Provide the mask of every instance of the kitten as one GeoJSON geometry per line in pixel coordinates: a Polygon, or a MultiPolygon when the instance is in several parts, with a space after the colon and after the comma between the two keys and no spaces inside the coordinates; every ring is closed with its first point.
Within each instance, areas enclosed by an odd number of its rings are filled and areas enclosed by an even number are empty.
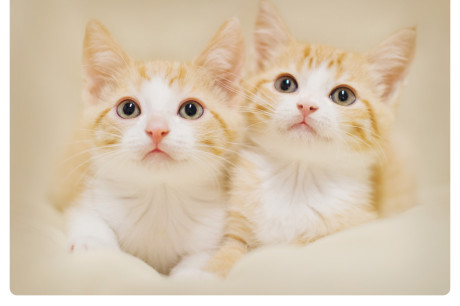
{"type": "Polygon", "coordinates": [[[191,63],[156,61],[143,62],[132,60],[114,40],[104,26],[96,21],[90,21],[87,26],[84,42],[84,84],[85,109],[82,128],[78,130],[80,140],[74,142],[76,154],[70,157],[71,161],[78,159],[78,165],[73,165],[72,184],[67,195],[74,203],[68,208],[70,249],[76,251],[103,248],[120,249],[140,258],[163,274],[169,274],[173,268],[178,273],[204,264],[211,251],[216,248],[222,236],[225,212],[227,168],[239,139],[240,115],[238,109],[239,98],[238,88],[243,70],[245,46],[238,19],[231,19],[222,26],[203,52],[191,63]],[[82,185],[74,174],[83,175],[82,185]]]}
{"type": "Polygon", "coordinates": [[[204,269],[225,277],[235,262],[245,253],[259,246],[278,244],[307,244],[319,238],[368,221],[377,217],[379,201],[377,197],[382,188],[375,184],[384,176],[382,171],[387,167],[382,151],[389,146],[388,135],[394,115],[394,104],[414,53],[415,29],[410,28],[402,30],[391,36],[370,52],[363,54],[343,51],[336,48],[320,45],[300,43],[293,38],[275,10],[269,3],[262,1],[255,28],[255,72],[244,81],[248,96],[243,107],[246,112],[248,147],[242,150],[232,175],[230,206],[228,212],[225,238],[220,249],[204,269]]]}

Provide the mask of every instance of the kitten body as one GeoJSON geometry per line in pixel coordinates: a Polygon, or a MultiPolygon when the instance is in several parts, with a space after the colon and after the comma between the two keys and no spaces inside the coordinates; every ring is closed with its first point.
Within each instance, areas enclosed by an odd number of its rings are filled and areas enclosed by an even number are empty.
{"type": "Polygon", "coordinates": [[[255,72],[245,80],[245,87],[248,93],[244,107],[248,127],[247,136],[247,146],[240,155],[232,176],[231,200],[228,212],[225,238],[222,246],[207,265],[206,270],[225,276],[240,257],[247,251],[262,245],[279,244],[305,244],[322,237],[376,218],[380,209],[383,179],[393,179],[385,174],[386,163],[392,163],[393,155],[386,153],[387,148],[391,148],[389,134],[394,115],[394,105],[413,54],[415,30],[410,28],[398,32],[368,53],[347,52],[333,47],[301,43],[293,38],[275,10],[269,3],[262,1],[255,29],[255,72]]]}
{"type": "Polygon", "coordinates": [[[376,212],[369,205],[372,195],[372,187],[369,181],[371,175],[370,162],[367,157],[356,156],[354,161],[349,160],[345,166],[342,160],[333,160],[332,156],[324,154],[318,159],[313,160],[289,159],[280,156],[272,151],[244,150],[240,156],[241,175],[235,174],[234,189],[232,202],[244,203],[244,205],[232,205],[232,208],[244,211],[244,215],[252,224],[252,231],[254,235],[255,245],[263,245],[293,243],[305,243],[337,231],[345,226],[361,223],[374,217],[376,212]],[[256,188],[251,189],[249,195],[243,184],[255,184],[256,188]],[[255,180],[250,182],[244,177],[248,175],[255,180]],[[248,204],[248,198],[255,200],[248,204]]]}
{"type": "Polygon", "coordinates": [[[120,249],[140,258],[162,273],[168,274],[174,266],[175,273],[187,273],[188,269],[199,268],[218,244],[222,236],[224,211],[227,200],[226,187],[226,167],[234,154],[235,146],[239,141],[240,120],[237,89],[243,66],[244,43],[238,21],[234,19],[227,22],[218,32],[202,53],[191,63],[183,63],[159,61],[141,62],[132,60],[112,38],[106,29],[95,20],[88,23],[84,45],[85,113],[72,151],[76,152],[70,159],[71,176],[65,180],[67,195],[61,195],[62,203],[73,203],[68,209],[70,249],[74,251],[102,248],[120,249]]]}
{"type": "Polygon", "coordinates": [[[198,259],[192,265],[200,266],[200,258],[207,252],[214,250],[220,241],[223,229],[225,204],[227,200],[224,190],[209,177],[197,177],[172,182],[156,182],[151,179],[149,186],[142,182],[123,178],[106,173],[106,175],[99,175],[87,183],[89,187],[80,197],[77,205],[69,209],[69,234],[73,250],[106,247],[119,248],[142,259],[160,272],[166,274],[185,256],[194,256],[198,259]]]}

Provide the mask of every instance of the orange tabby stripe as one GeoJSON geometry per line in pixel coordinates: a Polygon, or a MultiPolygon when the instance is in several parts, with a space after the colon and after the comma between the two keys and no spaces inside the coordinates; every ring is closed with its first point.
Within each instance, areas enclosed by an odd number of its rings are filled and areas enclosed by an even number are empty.
{"type": "Polygon", "coordinates": [[[268,112],[269,112],[268,108],[265,106],[261,104],[256,104],[256,110],[258,110],[262,112],[261,115],[264,115],[268,117],[267,111],[268,112]]]}
{"type": "Polygon", "coordinates": [[[249,245],[248,242],[239,236],[229,233],[228,233],[224,235],[225,238],[229,238],[237,241],[244,245],[246,245],[249,249],[249,245]]]}
{"type": "Polygon", "coordinates": [[[303,59],[298,61],[298,62],[296,67],[298,71],[301,71],[302,68],[305,64],[307,60],[311,53],[311,46],[307,45],[304,49],[303,54],[303,59]]]}
{"type": "Polygon", "coordinates": [[[342,75],[344,71],[343,66],[343,61],[346,55],[345,53],[341,53],[338,57],[336,61],[336,78],[340,78],[342,75]]]}
{"type": "Polygon", "coordinates": [[[227,140],[229,140],[233,139],[232,134],[225,123],[219,115],[215,112],[211,110],[209,110],[214,117],[219,123],[224,131],[227,137],[227,140]]]}
{"type": "Polygon", "coordinates": [[[208,138],[205,139],[201,142],[205,145],[207,145],[207,147],[213,154],[218,156],[222,155],[222,150],[216,148],[216,143],[212,140],[208,138]]]}
{"type": "Polygon", "coordinates": [[[266,84],[264,83],[269,83],[273,81],[274,80],[268,79],[263,79],[259,80],[253,88],[253,92],[257,91],[258,89],[262,88],[262,85],[266,84]]]}
{"type": "Polygon", "coordinates": [[[340,54],[337,59],[337,63],[340,67],[341,66],[344,59],[346,55],[344,52],[340,54]]]}
{"type": "Polygon", "coordinates": [[[107,114],[109,112],[112,110],[112,107],[110,107],[102,111],[96,119],[94,124],[93,125],[94,130],[96,128],[100,125],[102,120],[107,114]]]}
{"type": "Polygon", "coordinates": [[[140,64],[137,68],[138,72],[142,79],[148,79],[147,73],[146,70],[146,66],[142,64],[140,64]]]}
{"type": "Polygon", "coordinates": [[[172,84],[179,81],[184,79],[185,78],[186,70],[184,66],[182,65],[180,65],[177,70],[178,70],[176,75],[171,77],[169,81],[169,86],[172,86],[172,84]]]}
{"type": "Polygon", "coordinates": [[[362,99],[364,100],[361,100],[366,107],[369,114],[369,115],[371,122],[373,130],[374,133],[379,134],[379,129],[378,131],[377,123],[374,112],[371,106],[369,101],[362,99]]]}
{"type": "MultiPolygon", "coordinates": [[[[354,134],[359,137],[366,143],[368,142],[368,140],[364,131],[364,130],[361,125],[360,125],[356,122],[352,121],[351,124],[354,126],[353,129],[355,132],[354,134]]],[[[361,143],[357,146],[360,147],[361,147],[361,143]]]]}
{"type": "Polygon", "coordinates": [[[306,46],[303,53],[303,57],[306,58],[310,55],[311,51],[311,47],[310,46],[306,46]]]}
{"type": "MultiPolygon", "coordinates": [[[[250,114],[254,116],[254,118],[258,118],[261,120],[265,120],[269,119],[269,109],[265,105],[254,102],[255,106],[255,109],[260,111],[250,114]]],[[[270,101],[272,101],[272,97],[269,97],[271,93],[263,88],[261,88],[259,92],[261,98],[266,104],[270,104],[270,101]]]]}

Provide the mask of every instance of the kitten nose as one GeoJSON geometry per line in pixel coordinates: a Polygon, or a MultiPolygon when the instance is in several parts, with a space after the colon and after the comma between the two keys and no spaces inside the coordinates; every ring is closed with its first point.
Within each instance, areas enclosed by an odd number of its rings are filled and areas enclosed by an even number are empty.
{"type": "Polygon", "coordinates": [[[167,136],[169,132],[169,128],[167,123],[164,119],[158,118],[153,118],[148,124],[146,128],[146,131],[147,135],[151,138],[155,145],[158,145],[162,140],[165,136],[167,136]]]}
{"type": "Polygon", "coordinates": [[[311,114],[312,113],[318,110],[318,107],[314,105],[307,103],[297,103],[297,107],[299,111],[300,111],[304,118],[311,114]]]}

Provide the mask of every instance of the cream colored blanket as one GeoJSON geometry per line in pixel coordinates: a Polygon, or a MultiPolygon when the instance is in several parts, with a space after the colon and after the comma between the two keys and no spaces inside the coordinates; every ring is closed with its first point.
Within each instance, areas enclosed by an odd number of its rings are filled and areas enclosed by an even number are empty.
{"type": "Polygon", "coordinates": [[[397,216],[379,220],[326,237],[304,247],[279,246],[261,248],[245,256],[234,268],[226,280],[170,279],[161,275],[142,261],[128,254],[112,251],[97,251],[74,254],[68,252],[62,217],[43,202],[26,211],[13,211],[11,263],[12,263],[11,288],[14,294],[431,294],[446,294],[449,290],[449,193],[447,187],[421,192],[421,204],[397,216]]]}

